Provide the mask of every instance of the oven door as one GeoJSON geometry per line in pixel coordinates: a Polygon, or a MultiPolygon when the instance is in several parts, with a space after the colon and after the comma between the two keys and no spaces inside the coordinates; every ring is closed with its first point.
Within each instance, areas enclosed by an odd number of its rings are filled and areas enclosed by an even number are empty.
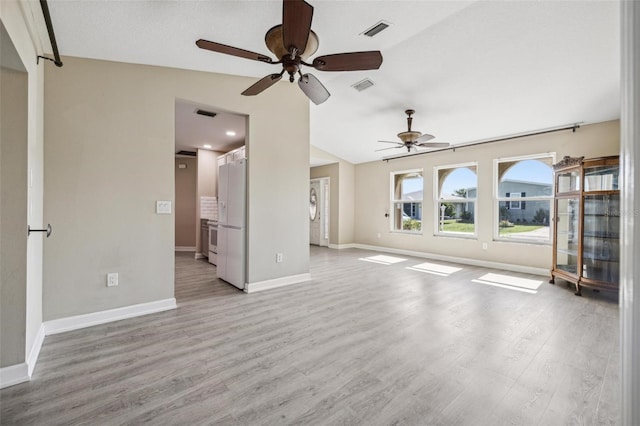
{"type": "Polygon", "coordinates": [[[217,246],[218,232],[218,228],[217,224],[209,223],[209,255],[208,257],[209,263],[216,265],[217,263],[217,246]]]}

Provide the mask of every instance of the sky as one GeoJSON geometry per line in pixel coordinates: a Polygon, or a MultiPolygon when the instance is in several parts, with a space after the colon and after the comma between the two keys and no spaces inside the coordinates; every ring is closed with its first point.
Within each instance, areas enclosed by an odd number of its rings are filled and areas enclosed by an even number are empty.
{"type": "MultiPolygon", "coordinates": [[[[552,184],[553,180],[553,172],[550,166],[538,160],[525,160],[519,162],[509,169],[505,174],[504,179],[526,181],[531,182],[552,184]]],[[[453,194],[456,189],[477,187],[477,181],[476,174],[467,168],[461,168],[454,171],[448,176],[443,185],[442,194],[449,195],[453,194]]],[[[417,179],[412,179],[404,182],[404,188],[405,193],[417,191],[422,189],[422,181],[417,179]]],[[[430,176],[425,176],[428,180],[426,184],[430,184],[432,177],[430,176]]]]}

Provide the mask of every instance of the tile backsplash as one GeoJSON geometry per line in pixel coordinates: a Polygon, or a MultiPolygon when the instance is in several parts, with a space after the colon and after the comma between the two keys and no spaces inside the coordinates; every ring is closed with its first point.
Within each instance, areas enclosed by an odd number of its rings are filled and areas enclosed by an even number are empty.
{"type": "Polygon", "coordinates": [[[200,219],[218,220],[218,205],[216,197],[212,197],[202,196],[200,199],[200,219]]]}

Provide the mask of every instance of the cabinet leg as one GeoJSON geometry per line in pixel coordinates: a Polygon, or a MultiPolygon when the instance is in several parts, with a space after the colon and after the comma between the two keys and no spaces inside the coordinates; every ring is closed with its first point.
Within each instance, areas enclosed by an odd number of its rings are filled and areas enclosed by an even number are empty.
{"type": "Polygon", "coordinates": [[[555,286],[555,277],[552,276],[549,281],[550,284],[554,284],[555,286]]]}
{"type": "Polygon", "coordinates": [[[574,294],[577,296],[582,296],[581,289],[580,285],[578,284],[576,284],[576,292],[574,294]]]}

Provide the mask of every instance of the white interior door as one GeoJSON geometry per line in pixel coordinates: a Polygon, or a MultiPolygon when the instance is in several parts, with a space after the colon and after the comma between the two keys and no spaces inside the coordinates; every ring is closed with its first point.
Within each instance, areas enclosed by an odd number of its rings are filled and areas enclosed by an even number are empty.
{"type": "Polygon", "coordinates": [[[321,186],[319,180],[312,180],[310,184],[309,201],[310,236],[310,244],[315,245],[320,245],[321,233],[321,207],[320,203],[321,193],[321,186]]]}

